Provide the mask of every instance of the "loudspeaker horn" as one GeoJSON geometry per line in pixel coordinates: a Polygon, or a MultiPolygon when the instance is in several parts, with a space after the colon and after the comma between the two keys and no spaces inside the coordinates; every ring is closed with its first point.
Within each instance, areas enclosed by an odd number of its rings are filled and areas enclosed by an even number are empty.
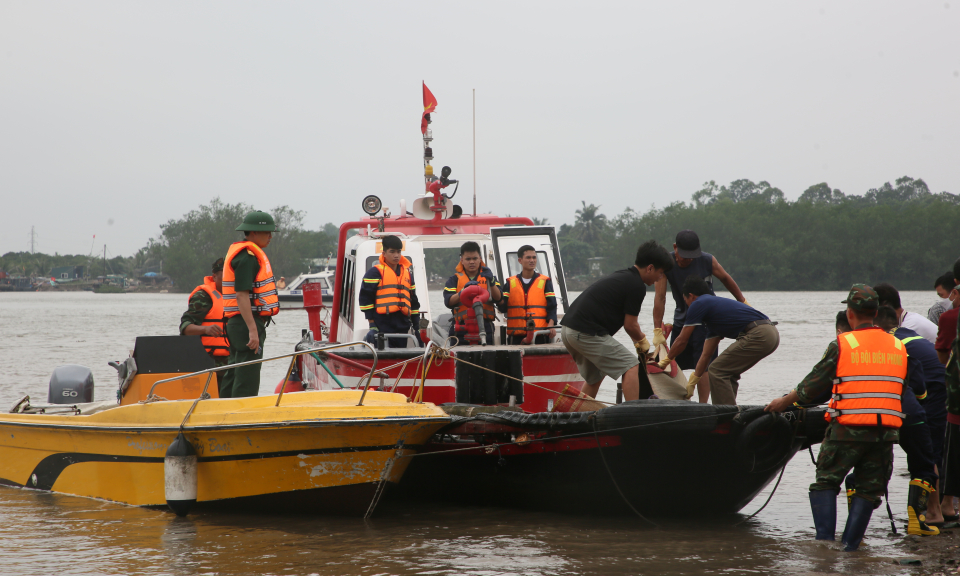
{"type": "MultiPolygon", "coordinates": [[[[411,211],[416,218],[428,220],[434,218],[434,213],[431,209],[434,203],[433,196],[418,198],[412,202],[411,211]]],[[[452,203],[448,201],[444,206],[445,210],[441,214],[443,219],[450,218],[454,211],[452,203]]]]}

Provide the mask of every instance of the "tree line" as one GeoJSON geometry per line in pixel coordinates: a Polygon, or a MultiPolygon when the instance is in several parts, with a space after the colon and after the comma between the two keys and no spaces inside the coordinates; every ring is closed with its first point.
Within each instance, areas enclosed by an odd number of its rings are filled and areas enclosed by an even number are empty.
{"type": "Polygon", "coordinates": [[[901,289],[932,289],[935,278],[947,271],[960,254],[960,235],[955,226],[960,220],[960,196],[946,192],[932,193],[924,181],[905,176],[860,195],[846,194],[823,183],[809,187],[795,202],[788,201],[781,190],[764,181],[737,180],[723,187],[712,180],[692,195],[690,202],[677,202],[641,213],[628,209],[610,219],[599,211],[600,206],[585,203],[576,211],[574,224],[560,226],[558,234],[564,266],[570,275],[587,274],[587,257],[604,257],[604,271],[630,266],[638,243],[653,238],[670,249],[679,230],[692,229],[698,233],[703,250],[713,253],[744,290],[845,290],[854,282],[876,283],[886,280],[901,289]]]}
{"type": "MultiPolygon", "coordinates": [[[[557,236],[567,276],[586,276],[589,272],[588,259],[601,257],[603,272],[631,266],[637,245],[651,237],[671,249],[677,231],[693,228],[700,236],[703,249],[715,255],[745,290],[846,290],[853,282],[889,282],[901,289],[931,289],[935,278],[949,269],[960,254],[960,234],[953,228],[960,219],[960,196],[946,192],[932,193],[924,181],[905,176],[859,195],[845,194],[823,182],[810,187],[795,201],[788,201],[781,190],[764,181],[737,180],[722,186],[711,180],[692,194],[690,202],[677,202],[641,213],[629,208],[608,219],[599,206],[583,201],[573,216],[573,223],[560,225],[557,236]]],[[[235,229],[252,207],[242,203],[228,204],[218,198],[160,226],[160,234],[130,257],[114,256],[106,261],[106,272],[140,276],[147,272],[168,273],[177,289],[192,290],[209,272],[212,261],[225,255],[228,245],[243,238],[235,229]]],[[[292,277],[308,270],[310,260],[336,254],[338,226],[329,222],[318,230],[305,229],[305,213],[283,205],[269,211],[278,226],[268,251],[276,276],[292,277]]],[[[57,266],[85,265],[90,276],[103,274],[104,262],[97,256],[53,256],[20,252],[0,256],[0,270],[27,276],[44,276],[57,266]]],[[[459,255],[456,250],[431,255],[432,269],[451,269],[459,255]]],[[[535,224],[547,224],[546,219],[534,218],[535,224]]]]}
{"type": "MultiPolygon", "coordinates": [[[[61,266],[85,266],[88,278],[105,274],[125,274],[130,277],[139,277],[151,272],[168,275],[178,290],[189,291],[202,282],[203,277],[210,274],[212,262],[225,255],[230,244],[243,239],[243,233],[235,230],[245,215],[255,208],[243,203],[229,204],[216,198],[208,204],[200,206],[177,219],[172,219],[160,226],[160,234],[150,240],[131,257],[115,256],[104,261],[99,256],[71,255],[50,255],[26,252],[8,253],[0,257],[0,268],[9,274],[33,277],[47,277],[52,269],[61,266]]],[[[292,277],[309,269],[309,260],[336,255],[338,226],[328,223],[318,230],[307,230],[304,225],[305,213],[286,206],[280,206],[268,211],[275,219],[277,229],[267,250],[276,276],[292,277]]]]}

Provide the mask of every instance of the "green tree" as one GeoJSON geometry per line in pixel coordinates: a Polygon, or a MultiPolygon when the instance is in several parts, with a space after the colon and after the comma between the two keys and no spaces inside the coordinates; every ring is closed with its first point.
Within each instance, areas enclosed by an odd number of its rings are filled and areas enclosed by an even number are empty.
{"type": "Polygon", "coordinates": [[[599,213],[600,206],[592,204],[588,205],[582,200],[582,208],[577,210],[575,214],[576,218],[573,228],[573,234],[577,239],[582,241],[595,247],[599,245],[603,239],[607,226],[607,219],[605,215],[599,213]]]}

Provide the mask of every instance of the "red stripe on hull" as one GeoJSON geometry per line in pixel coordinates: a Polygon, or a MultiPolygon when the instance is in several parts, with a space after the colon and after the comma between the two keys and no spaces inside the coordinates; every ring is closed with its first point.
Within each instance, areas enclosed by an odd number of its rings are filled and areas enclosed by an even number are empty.
{"type": "MultiPolygon", "coordinates": [[[[532,355],[523,357],[523,372],[525,378],[536,378],[536,382],[524,384],[524,400],[521,407],[525,412],[533,413],[548,411],[548,400],[556,400],[560,391],[569,384],[575,391],[580,391],[584,383],[579,374],[576,364],[568,354],[555,355],[532,355]],[[552,381],[550,377],[558,378],[552,381]]],[[[441,365],[432,365],[427,373],[428,381],[446,380],[450,385],[426,385],[423,394],[423,401],[437,404],[456,402],[456,361],[446,360],[441,365]]],[[[418,382],[423,374],[422,366],[418,366],[419,360],[407,365],[402,374],[403,383],[395,391],[411,398],[415,393],[415,388],[407,383],[408,379],[416,378],[418,382]]],[[[326,365],[338,376],[356,379],[365,377],[369,372],[330,358],[326,365]]],[[[371,386],[375,388],[383,383],[389,392],[401,371],[401,366],[385,370],[389,378],[375,376],[371,386]]],[[[316,376],[329,387],[337,387],[322,368],[317,370],[316,376]]],[[[352,359],[354,363],[371,366],[373,359],[352,359]]],[[[397,361],[380,361],[378,366],[381,370],[397,361]]]]}

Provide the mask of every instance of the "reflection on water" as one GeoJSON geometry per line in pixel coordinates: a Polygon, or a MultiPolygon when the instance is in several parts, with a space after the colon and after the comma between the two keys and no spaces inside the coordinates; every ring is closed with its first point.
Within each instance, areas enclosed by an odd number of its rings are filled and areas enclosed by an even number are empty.
{"type": "MultiPolygon", "coordinates": [[[[656,518],[661,529],[652,529],[632,518],[608,519],[443,505],[421,508],[395,503],[382,507],[373,520],[292,516],[262,516],[202,511],[182,520],[165,511],[127,507],[111,503],[23,489],[0,488],[0,574],[177,574],[458,574],[499,575],[773,573],[909,574],[909,570],[889,562],[898,552],[883,508],[875,513],[862,551],[854,555],[838,553],[839,545],[814,542],[807,495],[814,468],[807,453],[801,453],[788,464],[783,481],[769,506],[757,518],[733,527],[739,517],[708,519],[690,517],[656,518]]],[[[112,398],[117,380],[105,361],[124,358],[136,335],[175,334],[187,295],[0,294],[0,374],[0,409],[5,409],[25,393],[44,401],[50,372],[57,364],[84,363],[95,371],[97,400],[112,398]]],[[[745,375],[740,388],[742,403],[762,403],[794,386],[818,359],[833,333],[833,319],[844,293],[749,293],[751,303],[779,322],[782,344],[774,354],[745,375]]],[[[286,311],[268,331],[266,356],[291,351],[307,321],[304,312],[286,311]]],[[[896,472],[890,487],[895,516],[902,527],[906,497],[903,454],[897,449],[896,472]]],[[[697,498],[697,494],[674,494],[669,472],[651,463],[651,473],[663,477],[662,499],[697,498]]],[[[924,313],[934,297],[927,293],[903,293],[906,308],[924,313]]],[[[265,366],[261,393],[270,393],[283,374],[284,366],[265,366]]],[[[744,512],[757,510],[770,493],[771,484],[744,512]]],[[[640,326],[649,332],[651,300],[647,300],[640,326]]],[[[613,386],[601,388],[601,399],[613,400],[613,386]]],[[[579,511],[575,492],[567,507],[579,511]]],[[[843,526],[843,505],[840,501],[839,531],[843,526]]]]}

